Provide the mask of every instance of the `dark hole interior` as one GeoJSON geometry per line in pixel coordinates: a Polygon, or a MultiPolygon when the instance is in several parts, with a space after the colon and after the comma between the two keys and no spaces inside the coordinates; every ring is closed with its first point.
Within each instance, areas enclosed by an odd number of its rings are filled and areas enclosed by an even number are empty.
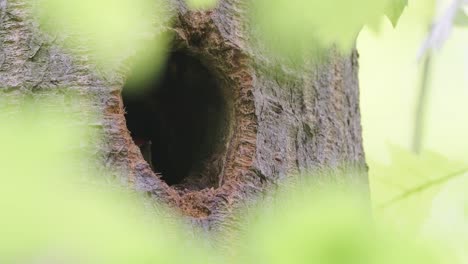
{"type": "MultiPolygon", "coordinates": [[[[126,112],[126,122],[134,141],[140,148],[143,155],[155,172],[161,173],[163,180],[170,185],[180,184],[202,178],[202,172],[220,145],[225,117],[225,102],[223,94],[213,74],[198,60],[194,57],[182,52],[172,52],[162,74],[155,73],[154,77],[138,82],[132,81],[131,75],[123,90],[123,99],[126,112]]],[[[217,180],[212,175],[210,180],[203,180],[214,185],[217,180]]]]}

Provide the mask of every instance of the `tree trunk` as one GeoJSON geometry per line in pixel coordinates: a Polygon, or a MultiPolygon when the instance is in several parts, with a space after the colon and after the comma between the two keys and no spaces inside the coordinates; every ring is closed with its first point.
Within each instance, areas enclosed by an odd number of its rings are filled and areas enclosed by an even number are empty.
{"type": "MultiPolygon", "coordinates": [[[[91,104],[85,107],[99,111],[100,121],[86,124],[104,134],[105,142],[99,145],[99,152],[106,166],[116,171],[123,171],[124,182],[152,197],[169,203],[195,222],[207,228],[215,228],[230,214],[237,203],[263,191],[268,187],[291,175],[325,167],[336,167],[346,163],[365,169],[365,163],[362,145],[359,106],[357,52],[345,57],[331,48],[325,63],[311,62],[307,68],[291,69],[254,48],[243,16],[245,8],[240,0],[222,0],[214,11],[189,11],[179,1],[172,5],[177,14],[170,32],[174,33],[169,60],[161,81],[143,97],[122,95],[122,90],[133,88],[126,81],[129,71],[125,64],[105,78],[98,74],[99,68],[92,65],[85,51],[82,56],[70,53],[62,48],[63,38],[39,33],[40,26],[34,18],[25,0],[10,1],[0,0],[1,18],[0,82],[2,86],[0,96],[14,105],[13,98],[49,94],[60,95],[64,88],[90,98],[91,104]],[[143,148],[137,140],[138,135],[153,144],[143,148]]],[[[356,181],[366,184],[367,176],[363,169],[356,181]]]]}

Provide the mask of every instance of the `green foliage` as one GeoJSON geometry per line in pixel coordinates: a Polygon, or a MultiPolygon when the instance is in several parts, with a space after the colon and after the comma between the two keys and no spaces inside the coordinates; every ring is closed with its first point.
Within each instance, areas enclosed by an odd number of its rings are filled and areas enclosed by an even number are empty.
{"type": "MultiPolygon", "coordinates": [[[[9,124],[0,128],[0,173],[2,180],[0,187],[0,207],[3,213],[0,222],[0,263],[49,263],[53,262],[76,263],[211,263],[203,245],[184,235],[184,229],[176,219],[165,213],[165,209],[161,208],[153,212],[144,207],[141,198],[108,182],[104,185],[98,183],[103,181],[88,182],[91,177],[81,175],[78,164],[84,165],[85,154],[78,150],[82,143],[91,139],[81,137],[86,134],[78,131],[73,118],[65,114],[69,109],[49,107],[54,103],[45,101],[43,107],[36,108],[24,103],[21,111],[4,109],[0,115],[0,124],[9,124]]],[[[107,175],[94,175],[105,179],[107,175]]]]}
{"type": "MultiPolygon", "coordinates": [[[[0,189],[0,204],[3,216],[0,220],[0,262],[7,263],[38,261],[47,262],[52,261],[92,263],[300,263],[344,264],[355,263],[363,264],[400,263],[440,263],[437,254],[407,237],[393,236],[381,227],[375,230],[366,197],[349,189],[324,184],[332,176],[337,179],[352,177],[352,175],[314,174],[306,176],[311,180],[297,181],[281,187],[273,198],[260,202],[255,210],[246,219],[239,219],[239,225],[244,226],[246,231],[239,235],[239,243],[233,246],[229,255],[217,255],[215,250],[207,246],[210,242],[191,237],[192,232],[179,223],[178,218],[159,205],[152,209],[142,206],[144,202],[141,197],[108,182],[104,185],[95,185],[101,181],[89,181],[89,177],[83,177],[76,168],[85,155],[75,148],[85,140],[82,136],[90,133],[78,133],[70,117],[63,114],[63,108],[49,108],[45,111],[31,107],[25,107],[25,111],[2,111],[10,114],[0,116],[0,122],[10,124],[0,129],[0,143],[2,147],[0,154],[0,175],[4,175],[0,189]]],[[[105,174],[96,176],[106,178],[105,174]]]]}
{"type": "MultiPolygon", "coordinates": [[[[241,225],[245,225],[246,229],[239,243],[240,247],[235,263],[301,263],[342,264],[357,263],[361,264],[372,263],[378,264],[385,263],[440,263],[440,259],[436,251],[429,253],[429,247],[420,245],[417,239],[407,237],[401,234],[397,236],[385,227],[374,224],[365,195],[351,191],[350,188],[345,188],[323,184],[317,188],[318,181],[300,181],[284,187],[274,196],[272,201],[262,202],[241,225]]],[[[307,175],[307,177],[318,178],[329,177],[320,173],[307,175]]],[[[334,175],[338,178],[345,178],[350,175],[334,175]]]]}
{"type": "Polygon", "coordinates": [[[376,211],[376,215],[383,221],[388,223],[397,224],[401,228],[414,231],[419,229],[427,218],[432,206],[432,200],[446,183],[466,172],[468,166],[460,162],[452,161],[436,153],[426,152],[419,155],[414,154],[407,150],[396,146],[389,147],[391,159],[390,165],[384,165],[370,161],[370,179],[372,194],[372,200],[376,211]]]}
{"type": "Polygon", "coordinates": [[[468,173],[464,173],[459,175],[443,185],[440,190],[435,196],[432,203],[432,207],[429,216],[422,227],[422,232],[427,235],[438,241],[446,248],[453,251],[459,263],[467,263],[468,259],[468,254],[466,251],[468,244],[468,196],[465,194],[468,187],[468,173]]]}
{"type": "Polygon", "coordinates": [[[463,9],[459,9],[455,17],[454,23],[456,26],[463,27],[467,27],[468,25],[468,17],[464,10],[463,9]]]}
{"type": "Polygon", "coordinates": [[[400,17],[403,12],[403,11],[408,4],[408,0],[392,0],[391,2],[390,0],[385,10],[385,13],[392,23],[392,24],[395,28],[397,24],[400,17]]]}
{"type": "MultiPolygon", "coordinates": [[[[382,14],[386,14],[395,25],[406,4],[406,0],[360,0],[356,1],[336,0],[325,1],[319,0],[300,0],[296,1],[278,0],[249,1],[248,11],[256,41],[260,40],[262,46],[267,46],[269,50],[284,55],[302,63],[300,58],[318,54],[335,44],[342,51],[348,52],[354,46],[357,35],[364,25],[379,25],[382,14]]],[[[43,28],[49,32],[58,32],[65,36],[71,50],[78,53],[82,52],[93,53],[99,63],[103,63],[107,67],[115,66],[132,55],[135,48],[142,51],[153,50],[152,59],[161,62],[164,58],[161,52],[167,45],[164,40],[154,34],[166,26],[170,19],[170,14],[167,1],[129,0],[112,1],[108,0],[63,1],[59,0],[39,0],[37,11],[43,28]],[[157,42],[146,45],[148,38],[157,42]]],[[[201,10],[211,9],[217,6],[217,0],[186,0],[187,5],[190,9],[201,10]]]]}
{"type": "Polygon", "coordinates": [[[67,1],[57,0],[38,0],[36,12],[41,24],[41,28],[65,40],[68,48],[77,55],[93,56],[97,63],[113,70],[123,61],[134,55],[134,50],[142,50],[149,51],[154,61],[160,61],[164,58],[161,54],[165,43],[159,36],[155,36],[168,21],[170,14],[162,1],[140,0],[120,0],[116,1],[108,0],[71,0],[67,1]],[[157,41],[148,44],[149,40],[157,41]]]}
{"type": "Polygon", "coordinates": [[[416,155],[400,147],[390,146],[391,161],[388,166],[370,161],[371,170],[370,174],[372,197],[375,209],[374,213],[378,222],[383,225],[391,225],[399,231],[415,237],[420,237],[437,242],[437,246],[447,260],[443,263],[466,263],[468,256],[465,249],[468,245],[468,216],[466,208],[468,208],[468,197],[465,192],[468,187],[468,165],[461,162],[452,161],[443,156],[436,153],[428,152],[416,155]]]}
{"type": "Polygon", "coordinates": [[[357,36],[363,26],[367,24],[376,27],[380,23],[380,19],[383,14],[387,14],[395,25],[407,2],[403,0],[360,0],[356,1],[336,0],[325,1],[319,0],[300,0],[296,1],[278,0],[273,1],[263,0],[257,1],[251,1],[250,11],[251,23],[255,28],[253,33],[255,36],[259,35],[263,41],[263,45],[267,46],[275,55],[282,54],[297,61],[304,56],[313,55],[323,49],[336,45],[342,52],[348,52],[354,47],[357,36]]]}

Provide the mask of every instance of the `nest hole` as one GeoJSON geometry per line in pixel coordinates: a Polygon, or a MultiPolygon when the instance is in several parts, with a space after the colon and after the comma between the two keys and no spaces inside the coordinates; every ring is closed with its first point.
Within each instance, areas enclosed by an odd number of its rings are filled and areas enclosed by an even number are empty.
{"type": "Polygon", "coordinates": [[[135,144],[140,147],[142,155],[156,173],[160,173],[164,181],[169,185],[180,185],[192,189],[199,189],[217,186],[219,182],[219,169],[217,169],[220,154],[223,148],[228,119],[226,105],[226,98],[215,75],[195,57],[183,52],[172,52],[169,57],[162,73],[156,73],[150,78],[137,82],[131,81],[131,75],[123,90],[123,100],[126,113],[126,123],[135,144]]]}

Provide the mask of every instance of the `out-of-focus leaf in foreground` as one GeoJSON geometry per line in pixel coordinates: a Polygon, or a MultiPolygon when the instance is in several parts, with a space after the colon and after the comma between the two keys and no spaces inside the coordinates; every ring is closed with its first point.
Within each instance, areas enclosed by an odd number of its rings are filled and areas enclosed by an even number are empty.
{"type": "Polygon", "coordinates": [[[467,193],[468,187],[468,172],[466,172],[449,181],[443,185],[432,201],[432,206],[428,217],[423,226],[423,234],[439,241],[446,248],[453,251],[459,263],[468,263],[468,253],[466,249],[468,248],[468,197],[467,193]]]}
{"type": "MultiPolygon", "coordinates": [[[[109,0],[39,0],[36,11],[41,23],[41,28],[54,35],[60,40],[64,39],[67,47],[77,55],[93,56],[98,64],[102,64],[106,67],[114,69],[130,56],[133,56],[136,50],[153,50],[162,51],[165,44],[163,37],[155,35],[161,33],[169,18],[169,13],[164,1],[138,0],[119,0],[115,1],[109,0]],[[147,45],[148,40],[158,40],[147,45]]],[[[151,57],[155,60],[163,60],[162,53],[158,53],[151,57]]]]}
{"type": "Polygon", "coordinates": [[[168,219],[145,210],[135,193],[121,190],[117,186],[92,184],[83,178],[77,166],[85,154],[76,152],[80,145],[89,139],[80,137],[87,134],[78,131],[72,116],[63,114],[66,110],[59,108],[52,108],[45,102],[20,109],[2,109],[0,116],[0,174],[2,178],[0,186],[0,206],[2,213],[0,220],[0,263],[126,263],[210,263],[209,258],[201,244],[183,236],[183,230],[174,219],[168,219]]]}
{"type": "Polygon", "coordinates": [[[394,27],[396,26],[400,17],[408,3],[408,0],[392,0],[391,2],[390,0],[385,10],[386,15],[389,19],[394,27]]]}
{"type": "Polygon", "coordinates": [[[421,246],[409,239],[392,235],[387,231],[378,230],[372,219],[371,211],[362,192],[358,194],[338,188],[327,188],[323,186],[311,188],[305,185],[288,188],[269,205],[265,205],[248,220],[248,225],[242,245],[238,263],[261,263],[280,264],[287,263],[360,264],[405,263],[417,264],[439,263],[438,255],[430,254],[426,247],[421,246]]]}
{"type": "Polygon", "coordinates": [[[382,16],[387,13],[393,22],[401,15],[403,0],[360,0],[356,1],[340,0],[298,0],[294,1],[282,0],[252,0],[250,8],[251,23],[255,29],[253,34],[260,35],[263,44],[277,54],[285,55],[296,60],[311,53],[315,54],[323,48],[327,48],[333,45],[338,46],[342,51],[349,52],[354,45],[357,36],[364,24],[378,25],[382,16]]]}

